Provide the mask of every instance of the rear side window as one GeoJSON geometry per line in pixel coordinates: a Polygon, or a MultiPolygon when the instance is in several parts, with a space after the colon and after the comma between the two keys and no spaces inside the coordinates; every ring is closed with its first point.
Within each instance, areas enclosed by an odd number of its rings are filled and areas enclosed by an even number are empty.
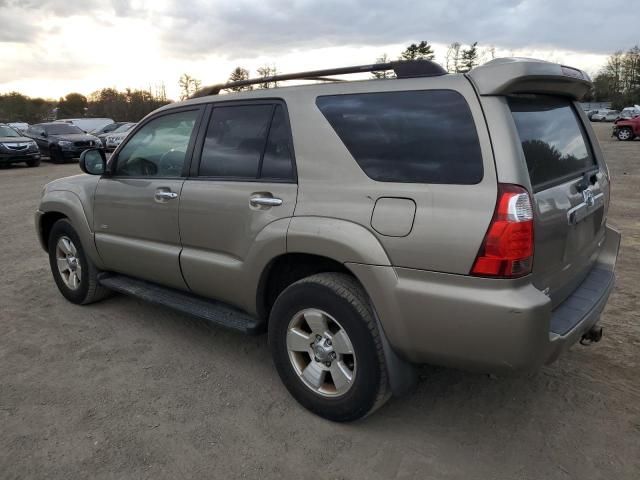
{"type": "Polygon", "coordinates": [[[596,164],[579,119],[569,99],[539,96],[513,97],[508,100],[520,139],[525,157],[532,185],[537,190],[579,175],[593,168],[596,164]]]}
{"type": "Polygon", "coordinates": [[[265,104],[214,107],[208,127],[202,151],[199,176],[232,178],[237,179],[258,179],[291,180],[293,176],[293,159],[290,143],[289,129],[284,109],[281,105],[265,104]]]}
{"type": "Polygon", "coordinates": [[[317,105],[358,164],[371,179],[384,182],[474,184],[481,181],[483,174],[482,156],[476,129],[469,107],[462,95],[451,90],[428,90],[327,96],[317,97],[317,105]]]}

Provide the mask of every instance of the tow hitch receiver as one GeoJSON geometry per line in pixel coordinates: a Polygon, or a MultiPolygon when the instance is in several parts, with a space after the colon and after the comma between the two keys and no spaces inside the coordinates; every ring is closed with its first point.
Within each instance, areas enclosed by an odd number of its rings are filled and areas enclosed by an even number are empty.
{"type": "Polygon", "coordinates": [[[583,335],[580,341],[580,344],[587,346],[600,341],[602,337],[603,333],[603,328],[599,326],[594,325],[583,335]]]}

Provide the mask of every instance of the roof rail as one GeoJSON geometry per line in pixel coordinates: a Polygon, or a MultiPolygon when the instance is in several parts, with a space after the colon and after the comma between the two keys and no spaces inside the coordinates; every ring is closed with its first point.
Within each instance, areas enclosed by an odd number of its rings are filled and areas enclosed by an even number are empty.
{"type": "Polygon", "coordinates": [[[237,87],[242,87],[251,85],[293,80],[339,81],[343,79],[327,78],[333,75],[341,75],[368,72],[376,72],[393,70],[398,78],[408,78],[446,75],[447,71],[440,65],[430,60],[408,60],[383,63],[337,68],[276,75],[231,82],[204,87],[193,94],[190,98],[195,98],[217,94],[222,90],[237,87]]]}

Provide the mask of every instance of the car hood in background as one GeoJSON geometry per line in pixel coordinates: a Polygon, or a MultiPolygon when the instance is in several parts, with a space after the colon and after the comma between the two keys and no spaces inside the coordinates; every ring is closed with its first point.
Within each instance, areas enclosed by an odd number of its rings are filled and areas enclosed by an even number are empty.
{"type": "Polygon", "coordinates": [[[1,137],[0,135],[0,143],[30,143],[34,140],[28,137],[1,137]]]}
{"type": "Polygon", "coordinates": [[[63,134],[59,135],[51,134],[46,138],[67,141],[95,141],[97,137],[93,135],[87,134],[63,134]]]}

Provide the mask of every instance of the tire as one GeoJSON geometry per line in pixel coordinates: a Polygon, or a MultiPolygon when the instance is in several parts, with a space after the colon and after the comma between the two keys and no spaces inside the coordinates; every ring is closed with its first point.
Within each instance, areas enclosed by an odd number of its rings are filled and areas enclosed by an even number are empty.
{"type": "Polygon", "coordinates": [[[353,277],[340,273],[320,273],[293,283],[278,296],[270,314],[268,335],[272,357],[281,380],[294,398],[303,406],[312,412],[329,420],[340,422],[354,421],[370,414],[385,403],[390,394],[382,344],[376,321],[364,290],[353,277]],[[327,350],[316,350],[311,346],[320,343],[325,349],[327,338],[332,339],[329,363],[315,355],[325,355],[327,350]],[[325,319],[329,328],[312,329],[309,325],[318,323],[319,319],[325,319]],[[304,376],[310,372],[320,372],[326,365],[325,374],[304,376]],[[313,331],[326,331],[321,341],[313,331]],[[339,372],[350,372],[351,382],[343,381],[349,376],[339,372]],[[348,341],[340,340],[344,333],[348,341]],[[343,353],[351,349],[354,354],[343,353]],[[309,346],[308,351],[304,352],[307,342],[309,346]],[[309,377],[315,381],[308,382],[309,377]]]}
{"type": "Polygon", "coordinates": [[[60,219],[52,227],[48,241],[48,248],[51,271],[57,286],[63,296],[69,301],[76,304],[88,304],[100,300],[109,294],[108,290],[99,285],[97,278],[99,271],[85,254],[79,237],[69,221],[65,219],[60,219]],[[71,253],[71,257],[75,261],[67,260],[67,272],[60,271],[58,260],[64,265],[65,250],[71,253]],[[73,287],[72,274],[73,265],[75,265],[77,284],[73,287]],[[68,240],[70,244],[63,240],[68,240]]]}
{"type": "Polygon", "coordinates": [[[54,163],[59,164],[64,162],[64,158],[62,154],[59,150],[59,149],[54,146],[50,146],[49,149],[49,156],[50,160],[54,163]]]}
{"type": "Polygon", "coordinates": [[[633,140],[634,136],[633,131],[630,129],[632,128],[624,127],[622,128],[621,128],[617,131],[616,136],[620,141],[628,141],[633,140]]]}
{"type": "Polygon", "coordinates": [[[40,159],[31,159],[33,160],[28,160],[25,162],[28,167],[36,167],[40,165],[41,161],[40,159]]]}

